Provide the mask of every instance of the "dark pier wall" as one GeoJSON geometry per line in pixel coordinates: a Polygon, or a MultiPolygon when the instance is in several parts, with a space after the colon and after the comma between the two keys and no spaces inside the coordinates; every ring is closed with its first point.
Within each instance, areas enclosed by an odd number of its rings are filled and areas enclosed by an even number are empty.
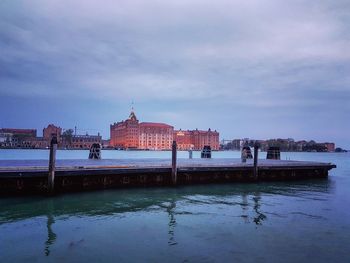
{"type": "MultiPolygon", "coordinates": [[[[56,172],[54,191],[56,193],[95,190],[101,189],[116,188],[142,187],[155,186],[172,186],[172,168],[136,168],[134,169],[110,169],[62,170],[56,172]]],[[[232,168],[228,167],[210,168],[179,168],[177,174],[177,185],[205,184],[212,183],[254,182],[265,181],[283,181],[322,178],[327,178],[328,171],[335,166],[321,166],[317,167],[261,167],[258,171],[258,178],[254,178],[253,167],[246,167],[232,168]]],[[[0,174],[0,195],[39,194],[46,194],[48,191],[48,171],[2,171],[0,174]]]]}

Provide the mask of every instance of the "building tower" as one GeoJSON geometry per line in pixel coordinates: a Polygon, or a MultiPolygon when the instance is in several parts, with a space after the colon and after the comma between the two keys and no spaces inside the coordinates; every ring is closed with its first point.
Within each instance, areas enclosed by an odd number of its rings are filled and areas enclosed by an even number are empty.
{"type": "Polygon", "coordinates": [[[118,122],[111,125],[110,126],[110,145],[117,148],[126,149],[135,148],[133,149],[139,148],[139,122],[134,111],[134,109],[132,106],[131,112],[128,119],[124,121],[118,122]]]}

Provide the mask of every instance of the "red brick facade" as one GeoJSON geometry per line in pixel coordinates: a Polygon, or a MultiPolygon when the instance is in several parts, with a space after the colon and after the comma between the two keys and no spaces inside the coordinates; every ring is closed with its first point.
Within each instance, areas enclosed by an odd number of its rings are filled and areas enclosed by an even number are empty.
{"type": "Polygon", "coordinates": [[[140,129],[139,138],[139,149],[162,150],[170,150],[172,145],[174,129],[172,126],[166,124],[160,123],[154,123],[144,122],[139,125],[140,129]]]}
{"type": "Polygon", "coordinates": [[[326,142],[325,144],[325,148],[326,147],[328,152],[334,152],[335,150],[335,144],[334,143],[330,143],[326,142]]]}
{"type": "Polygon", "coordinates": [[[194,144],[193,136],[193,132],[188,130],[187,131],[177,130],[179,131],[174,131],[174,139],[176,140],[178,149],[180,150],[184,150],[195,149],[194,144]]]}
{"type": "Polygon", "coordinates": [[[110,125],[110,146],[116,148],[129,149],[131,148],[149,150],[171,150],[172,140],[177,140],[178,150],[187,150],[191,149],[196,150],[201,150],[206,145],[211,146],[212,150],[219,150],[219,133],[210,129],[207,131],[198,130],[198,129],[190,131],[174,131],[174,127],[167,124],[161,123],[144,122],[139,123],[134,112],[132,111],[128,119],[114,124],[110,125]]]}
{"type": "Polygon", "coordinates": [[[189,130],[185,131],[179,130],[174,132],[174,140],[176,140],[177,141],[178,149],[183,150],[187,150],[191,149],[196,150],[202,150],[204,146],[208,145],[210,146],[212,150],[219,150],[219,134],[216,130],[212,132],[210,128],[208,131],[199,130],[197,129],[195,130],[189,130]]]}
{"type": "Polygon", "coordinates": [[[173,138],[173,127],[169,125],[161,123],[150,123],[146,122],[140,123],[139,122],[134,112],[132,111],[128,119],[114,124],[110,125],[110,146],[118,148],[127,149],[139,149],[162,150],[166,150],[171,149],[171,145],[173,138]]]}
{"type": "Polygon", "coordinates": [[[76,135],[72,136],[72,142],[70,147],[74,149],[89,149],[92,145],[93,144],[97,143],[100,144],[102,143],[102,136],[101,138],[100,134],[96,135],[91,135],[85,134],[87,135],[76,135]]]}
{"type": "Polygon", "coordinates": [[[15,136],[32,137],[36,137],[37,135],[37,130],[35,129],[20,129],[6,128],[2,128],[1,130],[0,128],[0,132],[5,133],[10,133],[15,136]]]}
{"type": "Polygon", "coordinates": [[[61,140],[62,128],[56,126],[52,124],[50,124],[45,128],[43,130],[43,137],[46,141],[50,143],[53,135],[55,135],[57,138],[57,140],[60,144],[61,140]]]}
{"type": "Polygon", "coordinates": [[[110,125],[110,144],[112,147],[128,149],[126,148],[135,148],[135,149],[139,147],[139,122],[136,117],[135,113],[132,111],[129,117],[129,119],[110,125]]]}

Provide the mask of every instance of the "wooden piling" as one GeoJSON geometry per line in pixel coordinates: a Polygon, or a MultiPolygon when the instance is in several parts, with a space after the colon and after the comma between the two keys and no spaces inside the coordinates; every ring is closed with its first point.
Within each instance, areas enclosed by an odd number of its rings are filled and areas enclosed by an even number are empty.
{"type": "Polygon", "coordinates": [[[258,179],[258,153],[259,145],[260,144],[256,143],[254,145],[254,178],[257,179],[258,179]]]}
{"type": "Polygon", "coordinates": [[[57,137],[53,136],[51,140],[50,147],[49,165],[48,182],[48,192],[49,194],[53,194],[54,193],[54,189],[55,171],[56,151],[57,149],[57,137]]]}
{"type": "Polygon", "coordinates": [[[177,184],[177,144],[175,140],[174,140],[172,144],[172,184],[175,185],[177,184]]]}

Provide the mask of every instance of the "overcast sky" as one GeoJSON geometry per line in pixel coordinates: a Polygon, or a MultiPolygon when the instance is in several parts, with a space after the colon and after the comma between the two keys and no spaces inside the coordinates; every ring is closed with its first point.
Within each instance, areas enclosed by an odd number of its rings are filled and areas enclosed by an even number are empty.
{"type": "Polygon", "coordinates": [[[48,0],[37,1],[0,0],[0,7],[0,127],[37,128],[40,132],[50,122],[65,128],[78,127],[78,131],[93,133],[101,132],[104,137],[109,137],[109,124],[127,118],[133,101],[137,117],[142,121],[164,122],[172,125],[177,129],[217,129],[220,133],[220,139],[228,139],[248,137],[258,139],[276,138],[313,139],[319,141],[334,141],[340,147],[350,148],[350,1],[266,0],[225,1],[187,0],[165,1],[99,0],[48,0]]]}

